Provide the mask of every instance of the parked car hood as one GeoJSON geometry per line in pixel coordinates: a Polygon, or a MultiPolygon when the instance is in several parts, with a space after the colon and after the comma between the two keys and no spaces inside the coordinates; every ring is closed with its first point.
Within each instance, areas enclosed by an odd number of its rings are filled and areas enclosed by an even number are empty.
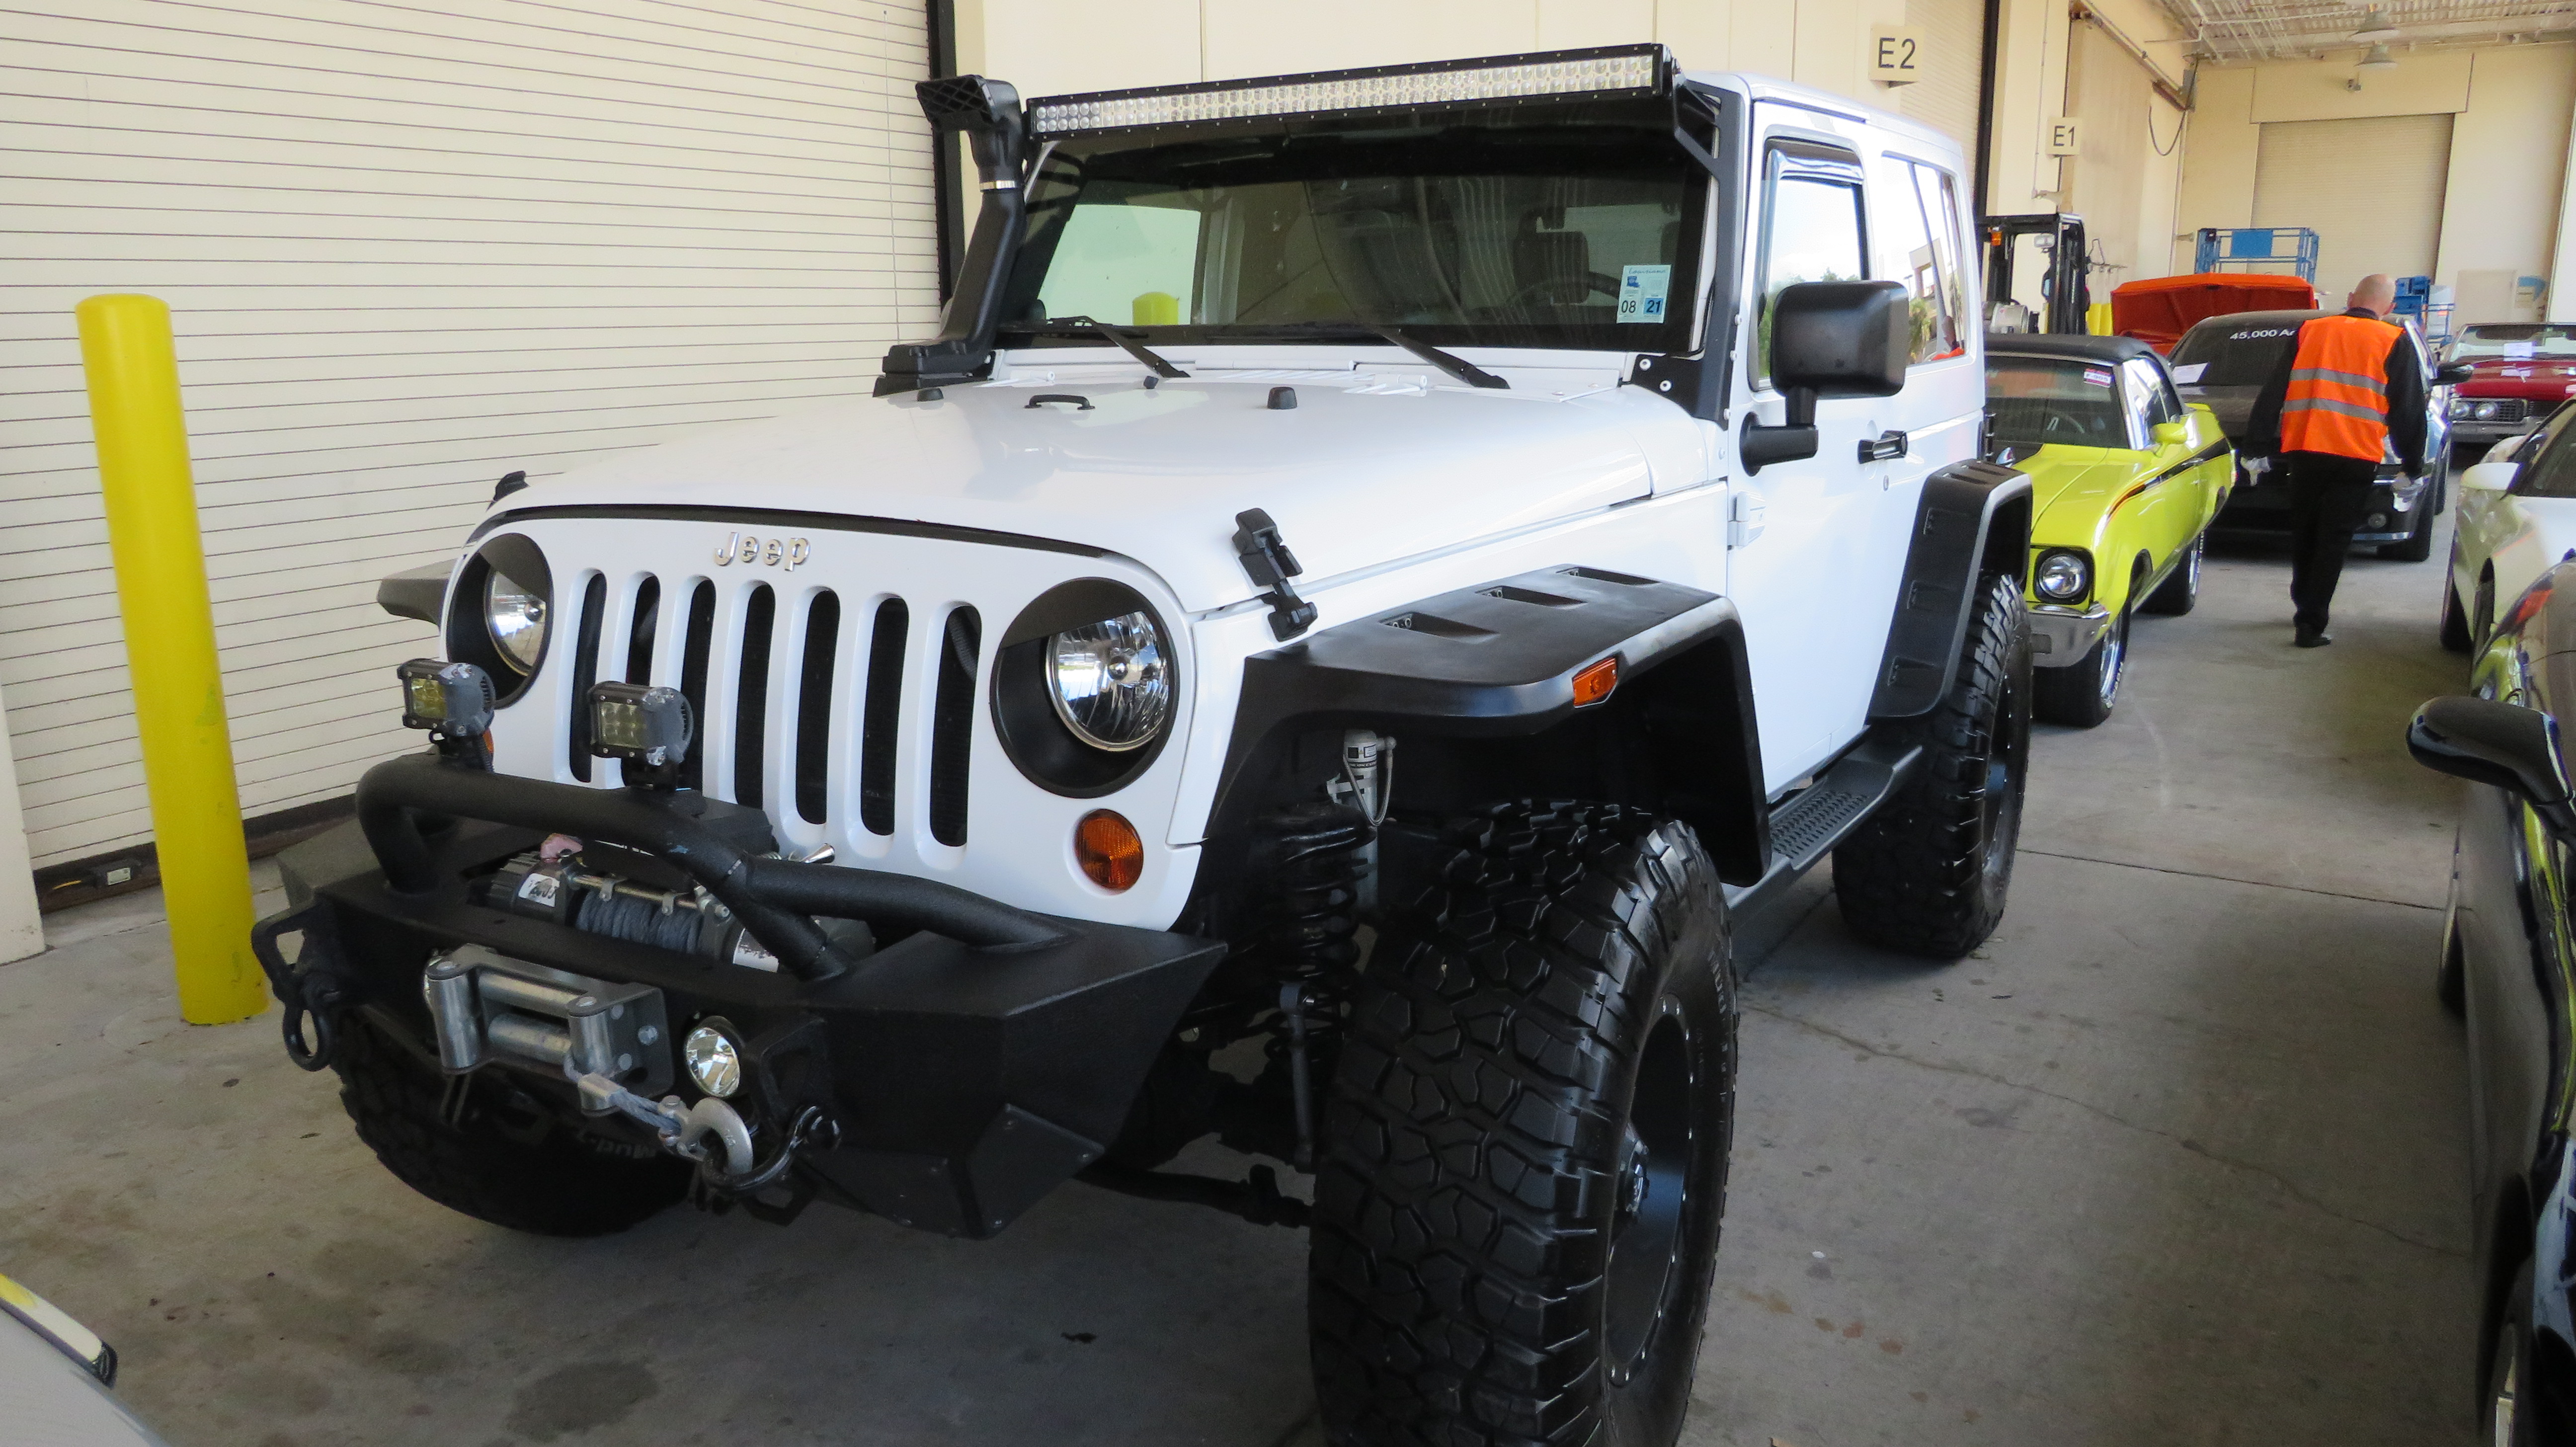
{"type": "Polygon", "coordinates": [[[2554,404],[2576,393],[2576,361],[2552,359],[2486,359],[2473,363],[2471,377],[2455,386],[2455,395],[2474,398],[2517,398],[2554,404]]]}
{"type": "Polygon", "coordinates": [[[1617,382],[1615,372],[1518,374],[1514,390],[1472,390],[1393,371],[1208,372],[1147,390],[1127,367],[945,388],[944,396],[855,399],[788,416],[719,429],[625,454],[537,484],[504,500],[498,511],[561,505],[702,506],[889,518],[1069,541],[1130,557],[1161,574],[1191,611],[1220,607],[1255,595],[1230,540],[1240,511],[1266,509],[1305,570],[1304,585],[1647,496],[1659,482],[1667,490],[1704,480],[1696,423],[1671,402],[1617,382]],[[1274,409],[1271,388],[1294,388],[1294,407],[1274,409]]]}
{"type": "MultiPolygon", "coordinates": [[[[2010,464],[2032,478],[2033,526],[2035,535],[2057,519],[2050,518],[2053,510],[2068,516],[2083,510],[2105,511],[2124,491],[2142,477],[2149,455],[2126,449],[2049,445],[2010,464]]],[[[2092,527],[2087,521],[2077,529],[2089,533],[2092,527]]]]}

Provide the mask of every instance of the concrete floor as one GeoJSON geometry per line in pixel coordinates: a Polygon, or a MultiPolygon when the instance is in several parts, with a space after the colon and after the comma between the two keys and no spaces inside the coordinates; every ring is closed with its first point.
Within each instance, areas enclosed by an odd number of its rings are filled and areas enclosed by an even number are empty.
{"type": "MultiPolygon", "coordinates": [[[[2352,564],[2330,650],[2289,649],[2284,564],[2261,550],[2212,560],[2198,613],[2140,622],[2129,690],[2114,721],[2093,733],[2042,730],[2011,913],[1978,957],[1939,968],[1875,955],[1848,939],[1819,880],[1753,938],[1734,1195],[1688,1441],[1695,1444],[2437,1444],[2470,1440],[2462,1043],[2429,990],[2455,794],[2403,756],[2405,712],[2461,674],[2433,642],[2438,565],[2352,564]]],[[[49,953],[0,970],[0,1100],[6,1100],[0,1267],[54,1298],[120,1347],[127,1397],[179,1447],[554,1443],[1199,1444],[1264,1447],[1317,1443],[1302,1344],[1303,1240],[1205,1212],[1066,1188],[993,1243],[954,1243],[820,1208],[790,1231],[678,1210],[613,1240],[569,1244],[515,1237],[437,1208],[393,1182],[352,1137],[331,1089],[282,1058],[273,1021],[191,1030],[175,1020],[157,901],[141,895],[52,918],[49,953]]]]}

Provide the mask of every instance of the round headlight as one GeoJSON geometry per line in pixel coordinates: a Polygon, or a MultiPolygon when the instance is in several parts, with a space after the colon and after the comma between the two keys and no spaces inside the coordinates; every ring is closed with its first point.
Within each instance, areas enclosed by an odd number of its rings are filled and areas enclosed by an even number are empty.
{"type": "Polygon", "coordinates": [[[548,604],[543,592],[523,585],[496,568],[490,571],[486,587],[485,618],[494,645],[523,672],[533,672],[542,654],[547,628],[548,604]]]}
{"type": "Polygon", "coordinates": [[[2501,409],[2498,403],[2491,401],[2483,401],[2476,404],[2475,417],[2481,420],[2493,419],[2498,415],[2501,409]]]}
{"type": "Polygon", "coordinates": [[[1104,751],[1127,752],[1149,744],[1167,725],[1174,707],[1167,645],[1151,615],[1140,611],[1054,634],[1046,646],[1051,694],[1059,719],[1081,741],[1104,751]]]}
{"type": "Polygon", "coordinates": [[[2034,588],[2044,597],[2058,601],[2068,601],[2082,596],[2089,582],[2089,565],[2082,555],[2068,551],[2055,551],[2043,555],[2033,575],[2034,588]]]}
{"type": "Polygon", "coordinates": [[[741,1086],[742,1070],[740,1052],[732,1038],[719,1027],[701,1024],[686,1037],[682,1053],[689,1076],[703,1093],[717,1097],[730,1097],[741,1086]]]}

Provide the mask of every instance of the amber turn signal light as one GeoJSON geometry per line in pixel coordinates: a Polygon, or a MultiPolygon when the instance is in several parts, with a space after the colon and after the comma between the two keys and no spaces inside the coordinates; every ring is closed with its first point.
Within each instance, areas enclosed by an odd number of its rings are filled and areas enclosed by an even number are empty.
{"type": "Polygon", "coordinates": [[[1115,811],[1097,810],[1080,819],[1074,840],[1077,859],[1086,876],[1108,891],[1122,892],[1134,885],[1141,876],[1144,852],[1141,839],[1133,825],[1115,811]]]}
{"type": "Polygon", "coordinates": [[[1572,679],[1573,700],[1576,707],[1592,705],[1607,699],[1616,688],[1619,676],[1618,657],[1613,655],[1586,666],[1575,673],[1572,679]]]}

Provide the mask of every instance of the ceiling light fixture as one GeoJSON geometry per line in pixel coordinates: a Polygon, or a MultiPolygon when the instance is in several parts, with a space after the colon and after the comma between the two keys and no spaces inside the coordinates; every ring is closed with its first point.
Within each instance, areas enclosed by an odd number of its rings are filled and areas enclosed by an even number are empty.
{"type": "Polygon", "coordinates": [[[2371,43],[2384,42],[2398,38],[2402,31],[2392,23],[2381,9],[2375,5],[2367,8],[2359,28],[2348,38],[2355,43],[2371,43]]]}
{"type": "Polygon", "coordinates": [[[2395,68],[2399,63],[2391,54],[2385,42],[2372,45],[2366,56],[2356,66],[2356,70],[2382,70],[2395,68]]]}

